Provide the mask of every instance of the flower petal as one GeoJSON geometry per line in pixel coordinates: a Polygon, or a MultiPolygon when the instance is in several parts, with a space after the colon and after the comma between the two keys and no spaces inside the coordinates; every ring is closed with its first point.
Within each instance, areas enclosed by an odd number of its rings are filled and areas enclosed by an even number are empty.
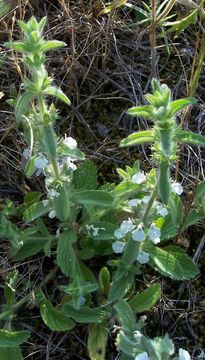
{"type": "Polygon", "coordinates": [[[143,183],[146,179],[146,177],[143,172],[140,172],[132,176],[132,182],[138,184],[139,184],[143,183]]]}

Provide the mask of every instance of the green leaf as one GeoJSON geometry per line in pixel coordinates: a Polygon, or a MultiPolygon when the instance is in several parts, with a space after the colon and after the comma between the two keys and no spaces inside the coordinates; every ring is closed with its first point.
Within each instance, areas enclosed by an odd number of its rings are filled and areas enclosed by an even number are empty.
{"type": "Polygon", "coordinates": [[[18,25],[24,32],[25,33],[29,34],[30,30],[26,23],[20,20],[17,20],[17,23],[18,25]]]}
{"type": "Polygon", "coordinates": [[[154,131],[152,130],[147,130],[145,131],[139,131],[134,133],[130,135],[126,138],[121,141],[120,144],[121,147],[126,146],[137,145],[146,143],[150,143],[154,142],[155,138],[154,135],[154,131]]]}
{"type": "Polygon", "coordinates": [[[45,237],[37,235],[33,238],[29,238],[24,239],[22,247],[19,250],[15,256],[15,260],[18,261],[23,260],[29,257],[33,256],[37,254],[44,249],[45,245],[50,242],[52,238],[50,237],[45,237]]]}
{"type": "MultiPolygon", "coordinates": [[[[59,150],[60,155],[67,156],[68,156],[76,160],[81,160],[81,161],[85,160],[85,154],[77,148],[75,149],[71,149],[66,146],[67,145],[61,144],[60,151],[59,150]]],[[[78,170],[77,168],[76,172],[78,170]]]]}
{"type": "Polygon", "coordinates": [[[205,137],[199,134],[182,130],[177,130],[176,136],[176,140],[177,142],[184,143],[196,146],[200,146],[205,147],[205,137]]]}
{"type": "Polygon", "coordinates": [[[177,194],[172,194],[169,201],[169,207],[172,218],[174,224],[178,229],[181,225],[183,220],[183,209],[182,202],[180,198],[177,194]]]}
{"type": "Polygon", "coordinates": [[[113,200],[114,200],[112,195],[110,193],[100,190],[86,190],[88,191],[83,191],[77,192],[73,195],[71,197],[71,201],[74,201],[84,205],[100,205],[105,207],[109,207],[112,206],[113,200]]]}
{"type": "Polygon", "coordinates": [[[118,334],[117,336],[116,343],[117,348],[119,351],[120,349],[123,354],[124,355],[128,355],[124,357],[124,359],[128,360],[134,360],[133,354],[137,353],[136,352],[140,353],[143,352],[141,346],[139,347],[140,346],[136,344],[136,341],[132,341],[126,334],[122,329],[118,334]]]}
{"type": "Polygon", "coordinates": [[[44,146],[49,157],[53,158],[57,157],[56,156],[57,147],[56,136],[53,129],[52,124],[49,123],[41,127],[41,140],[44,146]]]}
{"type": "Polygon", "coordinates": [[[198,15],[198,10],[194,10],[189,13],[191,14],[189,14],[183,18],[177,21],[173,22],[171,22],[163,23],[163,26],[171,26],[171,28],[167,30],[169,31],[167,32],[175,32],[177,36],[178,35],[184,31],[189,25],[193,24],[195,25],[197,21],[198,15]]]}
{"type": "Polygon", "coordinates": [[[205,211],[203,210],[199,211],[201,210],[195,209],[191,209],[188,213],[188,214],[185,219],[183,226],[182,231],[191,226],[195,224],[201,220],[203,220],[205,217],[205,211]]]}
{"type": "Polygon", "coordinates": [[[128,0],[113,0],[111,4],[106,6],[105,7],[104,9],[100,11],[99,15],[106,14],[110,12],[115,10],[115,9],[124,5],[125,5],[128,0]]]}
{"type": "Polygon", "coordinates": [[[49,41],[44,41],[43,45],[41,47],[41,51],[46,52],[50,50],[66,46],[67,44],[64,42],[56,40],[51,40],[49,41]]]}
{"type": "Polygon", "coordinates": [[[44,90],[44,94],[50,95],[55,97],[59,99],[65,103],[65,104],[70,105],[71,103],[69,99],[63,92],[60,88],[54,86],[50,86],[48,87],[44,90]]]}
{"type": "Polygon", "coordinates": [[[203,181],[202,181],[197,185],[195,193],[194,202],[196,205],[197,207],[198,201],[200,206],[201,199],[204,197],[205,193],[205,180],[203,181]]]}
{"type": "Polygon", "coordinates": [[[155,355],[156,360],[158,360],[160,355],[160,359],[170,359],[170,356],[174,354],[175,349],[173,341],[170,339],[168,335],[164,335],[166,336],[164,338],[160,337],[156,337],[152,340],[149,340],[149,342],[153,350],[153,355],[155,355]],[[156,353],[157,351],[157,355],[156,353]]]}
{"type": "Polygon", "coordinates": [[[128,110],[128,114],[135,116],[138,116],[146,118],[152,118],[152,106],[150,105],[147,105],[143,106],[133,107],[128,110]]]}
{"type": "Polygon", "coordinates": [[[70,215],[70,210],[69,195],[70,185],[63,182],[64,183],[55,188],[59,195],[56,197],[54,197],[53,201],[54,209],[56,213],[56,216],[60,219],[58,220],[64,221],[68,220],[68,219],[70,215]]]}
{"type": "Polygon", "coordinates": [[[105,311],[103,309],[97,308],[91,308],[87,306],[82,306],[78,309],[76,309],[70,304],[65,304],[62,309],[65,314],[73,319],[77,322],[82,323],[101,323],[106,316],[107,316],[105,311]]]}
{"type": "Polygon", "coordinates": [[[96,167],[93,163],[92,161],[87,160],[80,164],[75,172],[74,171],[73,178],[73,182],[75,189],[80,190],[92,190],[96,189],[97,185],[97,171],[96,167]]]}
{"type": "Polygon", "coordinates": [[[106,348],[109,331],[107,325],[107,323],[108,322],[104,321],[99,324],[93,324],[89,325],[88,330],[88,348],[89,356],[90,360],[105,360],[106,348]]]}
{"type": "Polygon", "coordinates": [[[11,332],[11,331],[1,329],[0,332],[0,347],[15,347],[21,344],[26,341],[27,341],[30,336],[30,332],[26,330],[24,331],[11,332]]]}
{"type": "Polygon", "coordinates": [[[0,6],[0,20],[9,12],[11,7],[10,4],[9,5],[6,1],[2,0],[4,1],[1,1],[0,6]]]}
{"type": "Polygon", "coordinates": [[[23,360],[22,352],[21,351],[20,347],[0,347],[0,359],[3,360],[23,360]]]}
{"type": "Polygon", "coordinates": [[[119,321],[124,331],[134,331],[136,328],[136,322],[135,315],[130,306],[125,300],[119,300],[114,306],[114,308],[116,311],[118,315],[119,321]]]}
{"type": "Polygon", "coordinates": [[[176,246],[168,247],[162,249],[153,246],[149,244],[145,246],[147,253],[148,251],[153,262],[150,263],[150,265],[162,274],[171,278],[175,280],[188,280],[193,278],[200,273],[197,267],[193,262],[191,258],[187,256],[186,252],[185,252],[180,248],[176,246]]]}
{"type": "Polygon", "coordinates": [[[102,294],[107,295],[109,291],[110,283],[110,273],[107,267],[103,267],[100,271],[99,276],[100,292],[101,290],[102,294]]]}
{"type": "Polygon", "coordinates": [[[123,181],[115,188],[114,192],[116,195],[117,196],[126,196],[133,194],[131,193],[136,193],[136,191],[141,185],[136,184],[131,181],[131,180],[129,181],[125,180],[127,181],[123,181]]]}
{"type": "Polygon", "coordinates": [[[10,273],[9,274],[6,279],[4,290],[4,296],[6,300],[7,304],[11,306],[13,303],[15,299],[16,287],[18,280],[18,274],[19,274],[17,270],[15,270],[10,273]]]}
{"type": "Polygon", "coordinates": [[[18,98],[17,103],[15,107],[15,116],[17,123],[19,123],[23,120],[23,116],[27,113],[29,109],[29,105],[34,96],[33,95],[32,93],[26,92],[18,98]]]}
{"type": "Polygon", "coordinates": [[[122,298],[124,298],[123,297],[131,287],[133,284],[134,276],[135,275],[130,272],[129,273],[122,270],[122,277],[117,280],[116,280],[114,276],[112,283],[109,293],[108,297],[109,301],[113,302],[122,298]]]}
{"type": "Polygon", "coordinates": [[[167,205],[169,201],[170,195],[170,167],[168,163],[166,162],[161,162],[159,165],[159,172],[158,185],[158,189],[159,195],[163,204],[167,205]]]}
{"type": "Polygon", "coordinates": [[[40,310],[41,316],[45,324],[53,331],[66,331],[72,329],[75,325],[75,324],[70,318],[70,316],[59,310],[56,310],[50,302],[46,299],[45,299],[41,302],[40,306],[40,310]]]}
{"type": "Polygon", "coordinates": [[[8,42],[4,43],[4,46],[8,48],[13,49],[19,52],[22,52],[22,54],[25,50],[25,46],[24,42],[20,41],[14,41],[12,42],[8,42]]]}
{"type": "Polygon", "coordinates": [[[141,293],[137,294],[133,297],[131,299],[129,302],[129,304],[135,313],[140,313],[150,310],[160,298],[161,294],[161,285],[159,284],[153,284],[141,293]]]}
{"type": "Polygon", "coordinates": [[[65,275],[73,277],[75,275],[76,263],[75,253],[73,247],[73,243],[77,242],[77,237],[76,233],[72,230],[68,230],[66,231],[65,231],[59,236],[57,248],[57,263],[60,268],[65,275]]]}
{"type": "Polygon", "coordinates": [[[160,218],[156,221],[155,222],[156,226],[161,228],[161,241],[163,240],[167,240],[171,238],[172,238],[177,235],[178,231],[177,227],[173,222],[173,220],[171,214],[169,214],[164,218],[160,218]]]}
{"type": "Polygon", "coordinates": [[[37,218],[42,216],[48,213],[51,208],[51,205],[44,206],[42,202],[37,202],[26,208],[23,215],[23,218],[26,223],[28,223],[36,219],[37,218]]]}
{"type": "Polygon", "coordinates": [[[26,173],[24,174],[28,177],[31,177],[35,172],[36,171],[35,162],[36,157],[34,156],[32,157],[27,161],[24,172],[26,173]]]}
{"type": "Polygon", "coordinates": [[[170,111],[170,115],[173,116],[186,107],[192,105],[196,103],[198,101],[195,98],[191,97],[187,98],[186,98],[173,101],[170,105],[171,110],[170,111]]]}

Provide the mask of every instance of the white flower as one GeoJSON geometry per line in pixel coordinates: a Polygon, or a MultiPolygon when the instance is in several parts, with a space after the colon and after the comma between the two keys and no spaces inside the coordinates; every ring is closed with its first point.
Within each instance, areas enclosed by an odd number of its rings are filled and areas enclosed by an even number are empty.
{"type": "Polygon", "coordinates": [[[181,348],[179,350],[179,360],[191,360],[190,353],[189,355],[188,351],[185,350],[181,348]]]}
{"type": "Polygon", "coordinates": [[[149,239],[155,244],[159,243],[160,241],[161,232],[159,228],[155,226],[155,223],[152,223],[150,227],[149,234],[149,239]]]}
{"type": "Polygon", "coordinates": [[[44,207],[45,207],[49,204],[49,200],[47,199],[43,200],[42,201],[44,207]]]}
{"type": "Polygon", "coordinates": [[[147,195],[143,197],[142,200],[143,203],[146,204],[148,203],[151,197],[152,196],[147,195]]]}
{"type": "Polygon", "coordinates": [[[92,224],[88,225],[90,224],[86,224],[85,226],[88,231],[89,235],[95,236],[94,237],[98,235],[99,230],[105,230],[105,228],[100,228],[94,227],[94,225],[92,224]]]}
{"type": "Polygon", "coordinates": [[[76,149],[77,147],[77,143],[75,139],[71,137],[67,137],[65,134],[65,139],[63,140],[63,144],[70,148],[71,149],[76,149]]]}
{"type": "Polygon", "coordinates": [[[161,205],[157,205],[157,214],[161,215],[162,217],[166,217],[164,216],[168,215],[168,210],[165,208],[160,204],[161,205]]]}
{"type": "Polygon", "coordinates": [[[52,219],[56,217],[56,211],[55,210],[51,210],[48,215],[50,219],[51,218],[52,219]]]}
{"type": "Polygon", "coordinates": [[[171,185],[171,187],[172,191],[178,195],[181,195],[183,191],[183,188],[181,184],[177,182],[173,182],[171,185]]]}
{"type": "Polygon", "coordinates": [[[149,254],[141,250],[139,250],[139,252],[137,256],[137,260],[140,264],[144,264],[149,262],[149,254]]]}
{"type": "Polygon", "coordinates": [[[118,240],[122,238],[129,232],[131,232],[134,227],[134,226],[131,220],[129,219],[127,220],[125,220],[121,223],[120,228],[119,228],[114,231],[114,235],[118,240]]]}
{"type": "Polygon", "coordinates": [[[59,227],[56,231],[56,237],[59,237],[60,235],[60,229],[59,227]]]}
{"type": "Polygon", "coordinates": [[[125,220],[121,223],[120,228],[121,231],[124,235],[133,230],[134,226],[131,220],[129,219],[127,220],[125,220]]]}
{"type": "Polygon", "coordinates": [[[26,160],[28,160],[30,157],[30,148],[25,148],[23,151],[23,155],[26,160]]]}
{"type": "Polygon", "coordinates": [[[143,172],[138,172],[138,173],[132,176],[132,182],[138,184],[139,184],[143,183],[146,179],[146,177],[143,172]]]}
{"type": "Polygon", "coordinates": [[[138,229],[135,229],[132,233],[132,239],[135,241],[141,242],[142,241],[145,239],[146,235],[143,229],[142,230],[143,225],[141,224],[139,224],[137,228],[138,229]]]}
{"type": "Polygon", "coordinates": [[[138,342],[143,336],[143,335],[140,331],[136,330],[135,332],[134,330],[134,337],[138,342]]]}
{"type": "Polygon", "coordinates": [[[118,253],[122,253],[125,245],[125,243],[120,241],[116,241],[112,244],[112,248],[114,252],[118,254],[118,253]]]}
{"type": "Polygon", "coordinates": [[[130,201],[129,199],[128,205],[132,207],[136,207],[140,204],[142,200],[138,199],[131,199],[130,201]]]}
{"type": "Polygon", "coordinates": [[[119,229],[116,229],[114,232],[114,237],[118,239],[120,239],[124,237],[124,233],[119,229]]]}
{"type": "Polygon", "coordinates": [[[140,354],[135,357],[135,360],[149,360],[149,358],[147,352],[144,352],[140,354]]]}
{"type": "Polygon", "coordinates": [[[70,158],[72,157],[66,156],[68,157],[64,157],[62,160],[62,163],[67,165],[67,167],[74,171],[78,168],[77,167],[73,162],[77,160],[70,158]]]}
{"type": "Polygon", "coordinates": [[[60,196],[60,192],[59,194],[55,189],[50,189],[48,192],[48,196],[54,198],[55,197],[59,197],[60,196]]]}
{"type": "Polygon", "coordinates": [[[39,156],[35,158],[34,162],[36,169],[44,169],[48,163],[48,161],[44,155],[43,154],[39,154],[39,156]]]}

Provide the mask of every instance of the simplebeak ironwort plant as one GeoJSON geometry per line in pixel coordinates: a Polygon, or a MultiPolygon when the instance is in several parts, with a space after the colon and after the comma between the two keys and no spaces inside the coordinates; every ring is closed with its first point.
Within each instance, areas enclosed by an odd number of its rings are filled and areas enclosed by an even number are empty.
{"type": "Polygon", "coordinates": [[[62,138],[56,135],[53,127],[58,117],[58,112],[50,99],[54,97],[69,105],[69,99],[48,75],[45,66],[46,52],[66,45],[58,40],[46,41],[43,36],[46,18],[39,22],[33,17],[26,23],[19,21],[19,25],[24,34],[23,40],[10,42],[5,45],[22,54],[27,73],[23,81],[23,92],[15,99],[10,100],[10,104],[14,106],[16,121],[23,129],[27,148],[22,152],[27,162],[25,169],[25,176],[41,176],[45,181],[45,193],[32,192],[25,195],[23,204],[17,209],[11,201],[7,201],[0,215],[0,236],[10,240],[10,254],[16,262],[23,260],[42,252],[53,261],[54,267],[39,285],[28,289],[28,293],[19,300],[15,299],[19,275],[16,270],[9,274],[4,287],[5,302],[0,315],[2,326],[0,333],[0,359],[23,360],[20,345],[29,338],[30,332],[22,330],[14,331],[12,321],[15,313],[32,298],[39,309],[42,320],[52,331],[69,331],[78,323],[88,323],[88,352],[91,360],[104,360],[106,355],[106,346],[109,330],[109,320],[114,318],[120,327],[116,342],[122,360],[147,360],[190,359],[189,353],[182,348],[176,356],[173,342],[168,336],[151,339],[143,335],[142,330],[147,317],[138,315],[147,311],[160,299],[161,288],[159,283],[151,284],[142,293],[138,292],[138,279],[145,263],[162,275],[177,280],[188,280],[198,275],[198,268],[184,250],[170,242],[177,234],[205,217],[205,182],[201,182],[197,187],[192,208],[185,217],[180,196],[183,191],[181,184],[172,181],[170,167],[177,157],[178,143],[186,143],[199,146],[205,146],[205,140],[203,136],[184,131],[177,126],[175,117],[180,110],[196,102],[191,98],[172,101],[170,89],[156,80],[152,80],[152,94],[147,95],[148,105],[133,108],[127,111],[131,114],[152,119],[154,124],[152,129],[133,133],[121,142],[121,146],[127,146],[148,143],[152,144],[153,169],[147,173],[141,172],[138,161],[124,169],[116,169],[122,180],[118,185],[109,183],[99,187],[97,181],[97,171],[95,165],[78,149],[76,140],[66,135],[62,138]],[[43,286],[54,278],[57,271],[61,271],[67,279],[67,285],[59,285],[62,301],[54,306],[42,291],[43,286]],[[13,217],[23,219],[25,225],[23,229],[11,222],[13,217]],[[95,270],[88,265],[91,258],[101,259],[97,263],[95,270]],[[55,218],[56,229],[51,231],[48,224],[55,218]],[[106,259],[102,265],[104,255],[106,259]]]}

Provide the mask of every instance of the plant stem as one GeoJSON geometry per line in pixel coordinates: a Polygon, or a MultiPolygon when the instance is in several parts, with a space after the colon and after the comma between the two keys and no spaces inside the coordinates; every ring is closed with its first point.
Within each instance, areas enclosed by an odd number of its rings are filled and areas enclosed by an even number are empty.
{"type": "MultiPolygon", "coordinates": [[[[5,311],[0,314],[0,320],[3,320],[14,313],[15,312],[30,300],[32,297],[32,296],[35,289],[31,291],[21,299],[13,305],[10,309],[5,311]]],[[[53,279],[57,272],[59,268],[57,266],[53,268],[45,278],[46,279],[42,280],[40,284],[35,288],[39,289],[40,287],[40,289],[47,284],[53,279]]]]}
{"type": "Polygon", "coordinates": [[[142,221],[144,223],[146,223],[147,218],[154,202],[156,198],[157,194],[157,186],[153,191],[153,192],[148,203],[143,216],[142,221]]]}
{"type": "Polygon", "coordinates": [[[44,119],[44,115],[46,111],[46,107],[43,97],[42,93],[39,93],[38,95],[38,99],[40,111],[42,115],[43,121],[44,119]]]}
{"type": "Polygon", "coordinates": [[[56,178],[57,181],[60,177],[59,171],[56,159],[54,158],[52,158],[51,161],[53,168],[56,178]]]}

